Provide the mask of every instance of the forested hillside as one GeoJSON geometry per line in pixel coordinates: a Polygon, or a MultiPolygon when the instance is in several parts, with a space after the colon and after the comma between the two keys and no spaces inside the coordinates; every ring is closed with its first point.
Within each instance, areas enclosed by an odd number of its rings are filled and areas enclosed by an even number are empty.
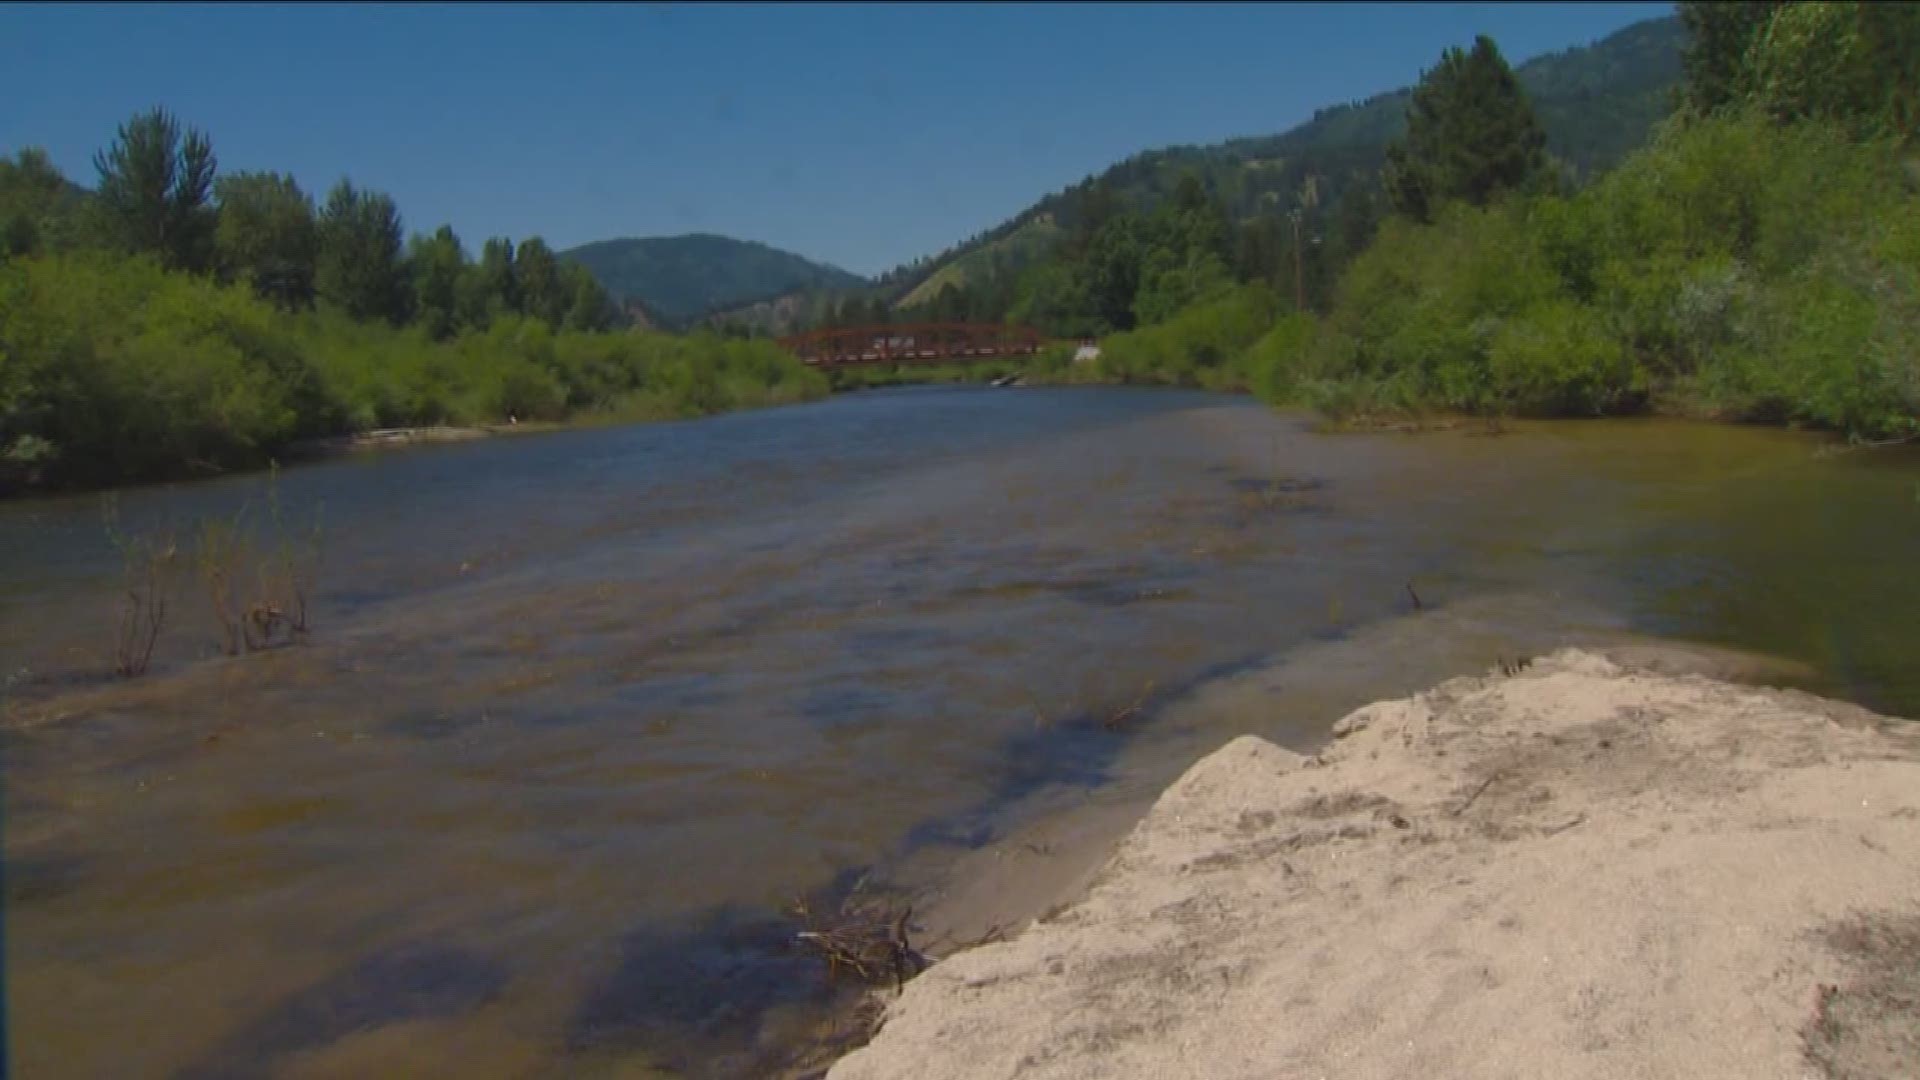
{"type": "MultiPolygon", "coordinates": [[[[1030,377],[1250,389],[1277,403],[1308,406],[1339,422],[1401,424],[1431,416],[1592,416],[1654,412],[1726,420],[1814,425],[1863,441],[1920,440],[1920,4],[1810,3],[1681,3],[1688,36],[1680,108],[1648,141],[1591,183],[1571,186],[1552,158],[1543,115],[1491,39],[1448,50],[1411,94],[1404,131],[1388,147],[1367,199],[1339,198],[1327,229],[1264,238],[1258,222],[1233,224],[1229,202],[1189,172],[1169,199],[1143,213],[1098,187],[1057,252],[1022,273],[1009,316],[1063,333],[1101,335],[1097,361],[1069,364],[1070,350],[1053,350],[1031,368],[1030,377]]],[[[1306,183],[1293,206],[1305,211],[1317,191],[1306,183]]]]}
{"type": "MultiPolygon", "coordinates": [[[[1184,146],[1144,152],[1061,192],[1046,197],[1002,225],[919,264],[895,270],[877,280],[888,297],[909,308],[931,303],[946,285],[988,293],[983,297],[952,296],[948,306],[974,317],[1003,315],[1014,301],[1013,275],[1052,250],[1050,243],[1007,243],[1011,237],[1031,238],[1043,221],[1050,241],[1072,232],[1090,214],[1149,210],[1171,197],[1184,177],[1195,176],[1236,222],[1281,218],[1297,206],[1303,210],[1309,235],[1324,235],[1339,213],[1341,201],[1353,188],[1374,185],[1390,143],[1404,132],[1411,89],[1401,89],[1363,101],[1324,108],[1307,122],[1282,134],[1234,140],[1211,146],[1184,146]]],[[[1616,162],[1645,141],[1654,124],[1671,110],[1680,78],[1685,31],[1677,17],[1637,23],[1593,45],[1537,57],[1514,69],[1547,134],[1547,150],[1576,182],[1616,162]]]]}
{"type": "Polygon", "coordinates": [[[667,327],[683,326],[715,311],[746,306],[804,290],[852,289],[866,284],[859,276],[762,244],[708,234],[691,234],[677,237],[605,240],[561,251],[560,258],[585,266],[618,302],[639,301],[653,318],[667,327]]]}

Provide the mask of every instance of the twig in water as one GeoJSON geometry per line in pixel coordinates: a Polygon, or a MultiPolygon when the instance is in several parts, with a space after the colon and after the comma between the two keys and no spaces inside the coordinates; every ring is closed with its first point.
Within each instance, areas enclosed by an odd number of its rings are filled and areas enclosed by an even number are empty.
{"type": "Polygon", "coordinates": [[[1405,588],[1412,601],[1415,610],[1422,610],[1423,606],[1422,601],[1413,587],[1411,581],[1407,581],[1405,588]]]}
{"type": "Polygon", "coordinates": [[[1150,680],[1143,688],[1139,696],[1131,703],[1111,716],[1102,724],[1108,730],[1115,730],[1124,722],[1140,713],[1152,691],[1153,684],[1150,680]]]}

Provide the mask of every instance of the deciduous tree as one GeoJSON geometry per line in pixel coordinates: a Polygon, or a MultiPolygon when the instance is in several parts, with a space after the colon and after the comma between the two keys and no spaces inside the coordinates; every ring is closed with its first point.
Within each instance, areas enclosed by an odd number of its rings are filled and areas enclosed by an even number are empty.
{"type": "Polygon", "coordinates": [[[291,177],[269,172],[242,172],[220,178],[216,183],[217,224],[215,234],[217,265],[223,276],[250,282],[258,295],[287,310],[312,304],[318,245],[317,225],[312,201],[291,177]]]}
{"type": "Polygon", "coordinates": [[[383,320],[396,325],[405,321],[410,298],[402,251],[402,221],[392,198],[381,192],[357,189],[344,178],[332,190],[318,221],[318,251],[316,285],[319,295],[357,320],[383,320]]]}

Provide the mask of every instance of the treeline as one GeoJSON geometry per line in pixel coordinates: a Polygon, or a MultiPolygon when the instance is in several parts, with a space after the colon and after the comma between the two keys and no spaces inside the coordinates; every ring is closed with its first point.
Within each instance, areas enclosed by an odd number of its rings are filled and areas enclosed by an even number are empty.
{"type": "Polygon", "coordinates": [[[123,123],[112,145],[95,156],[98,184],[89,194],[60,175],[43,151],[29,147],[0,166],[0,257],[20,258],[90,249],[152,259],[167,270],[206,276],[224,284],[245,284],[262,299],[290,312],[325,304],[359,320],[402,326],[419,322],[438,341],[466,329],[484,329],[497,317],[518,315],[539,319],[553,329],[604,330],[616,324],[618,309],[584,266],[560,262],[541,238],[489,238],[475,263],[450,227],[407,238],[398,208],[387,194],[339,180],[319,207],[292,177],[273,172],[219,173],[211,140],[157,108],[123,123]]]}
{"type": "Polygon", "coordinates": [[[473,261],[449,227],[408,238],[392,198],[342,179],[318,208],[290,177],[272,173],[219,174],[211,142],[159,109],[131,119],[95,161],[99,179],[92,193],[68,182],[36,148],[0,160],[0,492],[153,479],[263,464],[297,439],[389,426],[560,418],[590,411],[637,417],[687,416],[826,393],[826,381],[767,343],[621,332],[619,312],[586,268],[560,261],[541,239],[490,239],[473,261]]]}
{"type": "MultiPolygon", "coordinates": [[[[1376,228],[1359,208],[1335,216],[1353,222],[1322,239],[1324,292],[1308,268],[1288,288],[1282,275],[1252,273],[1260,259],[1228,259],[1204,229],[1158,231],[1157,273],[1174,288],[1146,289],[1141,275],[1123,316],[1126,281],[1100,272],[1129,261],[1082,257],[1044,271],[1090,290],[1055,308],[1029,303],[1020,314],[1109,330],[1098,363],[1072,377],[1241,387],[1352,419],[1426,411],[1549,416],[1618,414],[1652,410],[1727,419],[1812,423],[1865,439],[1920,435],[1920,162],[1912,152],[1920,119],[1920,6],[1858,3],[1681,4],[1691,37],[1682,110],[1624,163],[1577,192],[1547,157],[1532,106],[1491,40],[1448,52],[1423,78],[1378,184],[1386,220],[1376,228]],[[1159,297],[1188,289],[1201,294],[1175,310],[1159,297]]],[[[1303,269],[1314,247],[1297,249],[1303,269]]]]}

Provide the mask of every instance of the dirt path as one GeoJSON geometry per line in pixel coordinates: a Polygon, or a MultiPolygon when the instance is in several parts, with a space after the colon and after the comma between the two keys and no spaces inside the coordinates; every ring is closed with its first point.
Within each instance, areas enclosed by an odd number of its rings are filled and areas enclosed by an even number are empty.
{"type": "Polygon", "coordinates": [[[872,1044],[837,1063],[830,1077],[1264,1077],[1916,1077],[1920,1067],[1920,728],[1805,694],[1754,689],[1566,650],[1509,676],[1454,680],[1410,699],[1373,704],[1343,720],[1335,743],[1311,759],[1246,736],[1202,760],[1163,794],[1076,901],[1013,938],[953,955],[908,985],[872,1044]]]}

